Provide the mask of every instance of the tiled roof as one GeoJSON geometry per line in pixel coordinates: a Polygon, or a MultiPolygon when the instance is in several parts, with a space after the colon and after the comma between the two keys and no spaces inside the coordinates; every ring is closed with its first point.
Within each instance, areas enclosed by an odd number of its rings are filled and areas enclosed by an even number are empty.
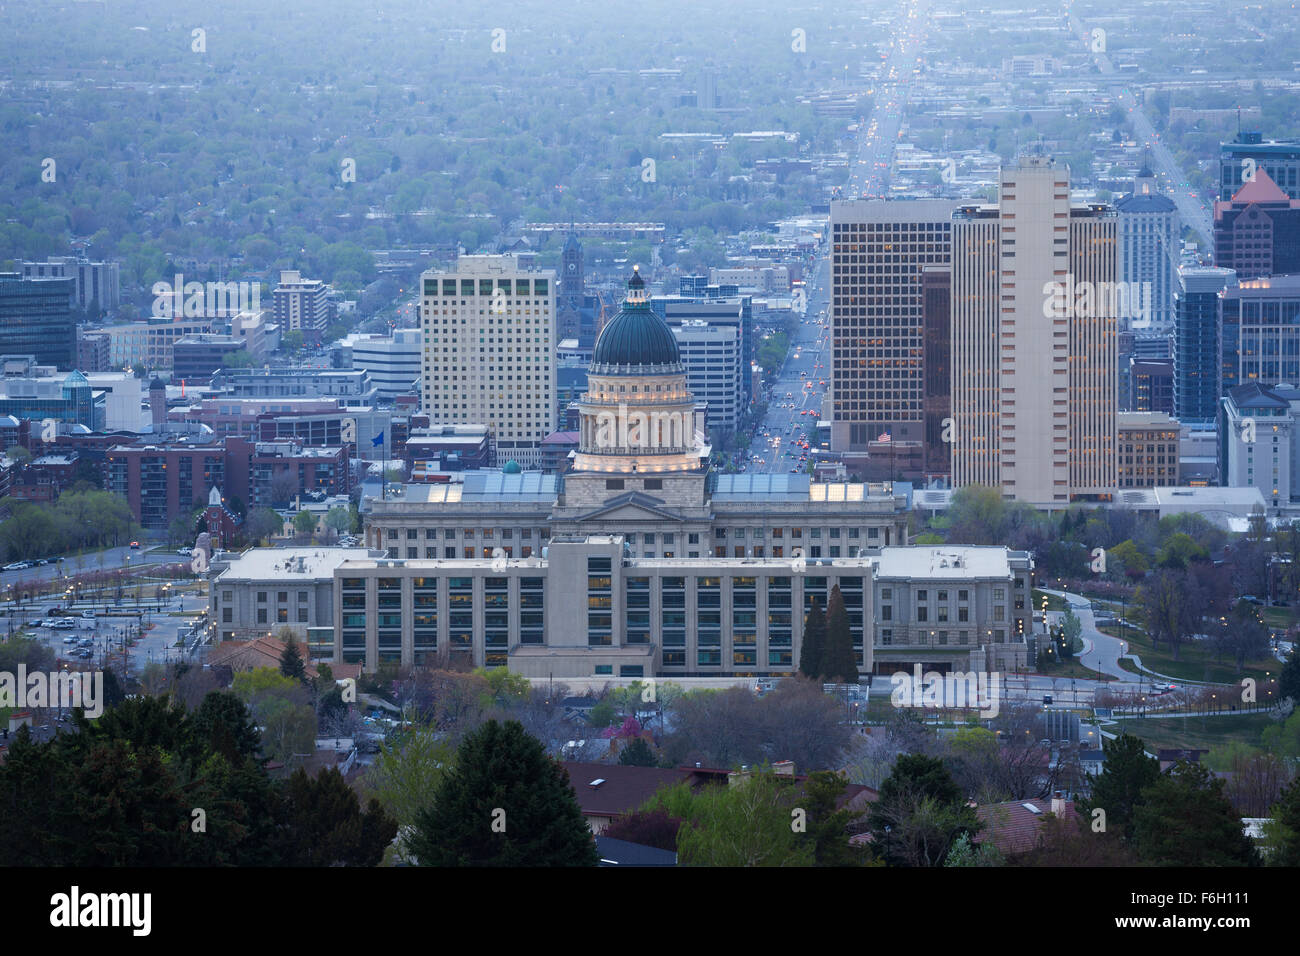
{"type": "MultiPolygon", "coordinates": [[[[983,825],[976,839],[978,843],[992,844],[1005,855],[1021,854],[1034,849],[1038,840],[1038,831],[1043,819],[1050,811],[1050,801],[1033,799],[1021,801],[1010,801],[977,807],[976,812],[983,825]]],[[[1067,819],[1078,819],[1073,801],[1066,801],[1063,816],[1067,819]]]]}

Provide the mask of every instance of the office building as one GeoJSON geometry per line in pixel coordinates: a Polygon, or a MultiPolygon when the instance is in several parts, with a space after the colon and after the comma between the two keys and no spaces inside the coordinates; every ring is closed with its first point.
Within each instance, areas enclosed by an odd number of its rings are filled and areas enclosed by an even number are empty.
{"type": "Polygon", "coordinates": [[[1249,384],[1270,385],[1300,383],[1300,275],[1281,275],[1240,281],[1227,287],[1220,297],[1220,338],[1222,362],[1219,396],[1226,396],[1239,386],[1249,384]]]}
{"type": "MultiPolygon", "coordinates": [[[[229,335],[213,334],[193,334],[179,337],[173,344],[172,377],[179,381],[185,381],[196,388],[209,381],[216,371],[241,360],[241,356],[248,356],[247,344],[243,338],[229,335]]],[[[245,363],[250,359],[242,359],[245,363]]]]}
{"type": "Polygon", "coordinates": [[[1171,199],[1159,192],[1152,171],[1144,166],[1134,181],[1132,191],[1115,202],[1120,238],[1120,278],[1128,290],[1127,307],[1120,316],[1120,328],[1147,328],[1168,329],[1173,323],[1173,302],[1181,244],[1181,229],[1176,205],[1171,199]]]}
{"type": "Polygon", "coordinates": [[[1221,484],[1227,488],[1258,488],[1271,515],[1300,498],[1293,486],[1293,478],[1298,474],[1296,457],[1300,449],[1295,439],[1297,416],[1300,412],[1300,391],[1291,386],[1269,386],[1258,383],[1247,383],[1231,390],[1220,401],[1218,423],[1218,465],[1221,484]]]}
{"type": "Polygon", "coordinates": [[[421,349],[423,334],[420,329],[400,329],[388,336],[370,335],[350,335],[342,341],[349,368],[367,372],[376,389],[378,398],[389,401],[400,395],[416,395],[420,392],[421,372],[421,349]]]}
{"type": "MultiPolygon", "coordinates": [[[[1230,269],[1185,267],[1179,270],[1179,286],[1175,296],[1174,372],[1174,417],[1183,422],[1211,422],[1216,418],[1219,397],[1223,346],[1220,341],[1220,295],[1235,277],[1230,269]]],[[[1235,355],[1236,341],[1229,343],[1235,355]]]]}
{"type": "Polygon", "coordinates": [[[1000,171],[998,204],[962,207],[954,216],[952,231],[952,325],[953,485],[980,484],[1000,489],[1005,497],[1043,507],[1064,507],[1072,500],[1112,494],[1116,483],[1117,315],[1118,235],[1115,211],[1103,205],[1071,205],[1068,168],[1043,156],[1030,154],[1000,171]]]}
{"type": "Polygon", "coordinates": [[[72,369],[76,355],[75,326],[70,302],[73,292],[73,280],[66,278],[24,278],[21,274],[0,272],[0,355],[30,355],[40,364],[67,370],[72,369]]]}
{"type": "Polygon", "coordinates": [[[1174,406],[1174,361],[1170,359],[1142,359],[1130,357],[1127,363],[1127,393],[1124,412],[1161,412],[1172,415],[1174,406]]]}
{"type": "Polygon", "coordinates": [[[422,408],[433,424],[477,424],[489,426],[499,460],[515,460],[527,468],[539,465],[541,441],[555,429],[556,297],[554,272],[521,269],[516,256],[461,256],[452,271],[429,271],[422,276],[421,314],[424,334],[424,365],[422,379],[422,408]]]}
{"type": "Polygon", "coordinates": [[[1300,142],[1264,140],[1259,132],[1240,132],[1234,141],[1221,144],[1219,201],[1228,201],[1261,170],[1291,199],[1300,199],[1300,142]]]}
{"type": "Polygon", "coordinates": [[[283,332],[298,331],[302,333],[305,341],[311,342],[320,340],[330,320],[330,306],[327,285],[322,280],[303,279],[298,271],[285,270],[280,272],[280,282],[273,291],[273,303],[274,319],[283,332]]]}
{"type": "Polygon", "coordinates": [[[1177,485],[1179,478],[1180,426],[1164,412],[1119,412],[1117,428],[1118,485],[1120,489],[1177,485]]]}
{"type": "Polygon", "coordinates": [[[76,336],[76,356],[75,367],[84,373],[109,371],[112,367],[110,362],[111,340],[106,333],[89,331],[78,328],[76,336]]]}
{"type": "Polygon", "coordinates": [[[345,561],[335,569],[335,660],[360,663],[371,673],[384,661],[406,667],[436,664],[441,654],[478,666],[503,666],[530,678],[790,675],[798,668],[805,614],[814,599],[822,608],[837,585],[844,599],[860,670],[884,675],[919,664],[925,669],[1013,670],[1026,664],[1032,561],[1028,554],[999,547],[894,547],[858,557],[817,562],[804,574],[793,573],[789,562],[770,558],[637,558],[629,555],[622,534],[553,537],[545,554],[524,559],[467,558],[395,560],[369,558],[345,561]]]}
{"type": "Polygon", "coordinates": [[[689,285],[689,280],[696,277],[683,277],[681,283],[682,294],[675,296],[668,295],[651,297],[651,306],[672,329],[688,323],[704,323],[711,327],[728,327],[734,330],[741,347],[739,363],[741,377],[739,403],[742,417],[753,399],[754,321],[752,297],[740,295],[736,290],[715,286],[689,285]]]}
{"type": "Polygon", "coordinates": [[[706,422],[711,435],[720,432],[734,433],[738,429],[746,407],[743,392],[741,328],[737,325],[713,325],[701,320],[690,320],[673,327],[683,365],[687,374],[687,386],[697,401],[706,403],[706,422]]]}
{"type": "Polygon", "coordinates": [[[103,391],[96,391],[82,374],[75,370],[69,373],[58,372],[51,366],[36,366],[30,356],[3,356],[4,375],[0,380],[0,415],[36,422],[50,421],[83,426],[93,431],[104,430],[107,418],[107,394],[103,391]]]}
{"type": "Polygon", "coordinates": [[[838,453],[863,452],[884,433],[890,435],[890,443],[919,445],[925,441],[925,341],[923,270],[928,266],[948,265],[951,255],[952,216],[957,204],[946,200],[891,201],[851,200],[831,202],[831,352],[825,363],[829,370],[826,408],[831,409],[831,450],[838,453]]]}
{"type": "Polygon", "coordinates": [[[106,335],[109,340],[109,364],[111,368],[140,368],[154,370],[169,370],[173,368],[175,341],[184,336],[196,334],[211,334],[214,328],[213,319],[208,317],[190,318],[152,317],[147,321],[119,324],[88,330],[88,334],[106,335]]]}
{"type": "Polygon", "coordinates": [[[266,310],[241,312],[231,317],[229,323],[229,334],[243,341],[255,364],[261,364],[268,360],[271,354],[280,347],[280,327],[272,321],[271,312],[266,310]]]}
{"type": "Polygon", "coordinates": [[[1215,202],[1213,219],[1215,264],[1220,267],[1233,269],[1241,279],[1300,272],[1300,200],[1291,199],[1261,170],[1252,181],[1246,184],[1228,201],[1215,202]]]}
{"type": "Polygon", "coordinates": [[[254,548],[214,563],[210,580],[210,618],[214,625],[214,635],[218,641],[247,640],[289,628],[302,642],[319,631],[333,650],[334,570],[346,561],[364,559],[371,556],[367,549],[315,546],[288,548],[254,548]]]}
{"type": "Polygon", "coordinates": [[[65,278],[73,280],[71,305],[75,308],[96,317],[104,312],[116,309],[120,304],[120,265],[116,262],[94,262],[73,257],[54,257],[41,261],[23,261],[20,266],[23,277],[28,279],[49,278],[65,278]]]}
{"type": "Polygon", "coordinates": [[[306,399],[334,399],[342,406],[355,408],[373,406],[380,395],[369,373],[363,369],[325,369],[308,366],[280,366],[248,369],[224,369],[213,378],[212,387],[219,398],[306,399]]]}

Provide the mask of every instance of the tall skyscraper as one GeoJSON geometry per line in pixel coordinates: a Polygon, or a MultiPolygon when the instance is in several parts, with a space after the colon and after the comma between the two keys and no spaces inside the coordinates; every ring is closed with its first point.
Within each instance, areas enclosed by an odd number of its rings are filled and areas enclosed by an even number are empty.
{"type": "MultiPolygon", "coordinates": [[[[1186,267],[1179,270],[1179,286],[1175,299],[1174,375],[1174,417],[1181,422],[1207,422],[1215,419],[1219,395],[1221,356],[1219,337],[1220,294],[1235,276],[1230,269],[1186,267]]],[[[1231,346],[1235,354],[1235,338],[1231,346]]]]}
{"type": "Polygon", "coordinates": [[[47,278],[25,279],[18,273],[0,273],[0,355],[32,355],[40,365],[51,365],[64,370],[72,369],[76,353],[76,338],[71,303],[74,285],[73,278],[47,278]]]}
{"type": "Polygon", "coordinates": [[[1120,244],[1120,278],[1128,286],[1129,308],[1126,314],[1120,316],[1122,328],[1152,327],[1166,329],[1173,324],[1173,297],[1180,252],[1180,231],[1177,207],[1171,199],[1159,193],[1154,174],[1145,166],[1134,180],[1133,190],[1115,203],[1119,222],[1120,244]]]}
{"type": "Polygon", "coordinates": [[[887,432],[893,449],[901,445],[920,450],[924,437],[925,347],[923,270],[928,266],[948,264],[954,202],[942,200],[897,201],[851,200],[831,203],[831,350],[827,406],[831,411],[831,448],[842,454],[863,454],[887,432]]]}
{"type": "Polygon", "coordinates": [[[1113,209],[1100,205],[1071,205],[1068,168],[1040,155],[1026,155],[1000,172],[998,204],[962,207],[954,216],[952,232],[952,331],[953,485],[977,483],[999,488],[1005,497],[1042,506],[1062,506],[1076,498],[1112,494],[1116,484],[1116,446],[1118,222],[1113,209]]]}
{"type": "Polygon", "coordinates": [[[1242,132],[1231,142],[1221,144],[1219,201],[1228,201],[1250,180],[1257,171],[1262,170],[1292,199],[1300,199],[1300,142],[1264,140],[1260,132],[1242,132]]]}
{"type": "Polygon", "coordinates": [[[1300,272],[1300,200],[1289,198],[1262,168],[1228,201],[1219,201],[1214,204],[1213,222],[1215,266],[1233,269],[1241,279],[1300,272]]]}
{"type": "Polygon", "coordinates": [[[424,332],[422,406],[433,424],[481,424],[489,427],[499,461],[514,460],[526,468],[540,467],[540,442],[555,429],[556,350],[556,296],[554,272],[522,269],[516,256],[462,255],[452,271],[433,270],[423,274],[421,314],[424,332]]]}

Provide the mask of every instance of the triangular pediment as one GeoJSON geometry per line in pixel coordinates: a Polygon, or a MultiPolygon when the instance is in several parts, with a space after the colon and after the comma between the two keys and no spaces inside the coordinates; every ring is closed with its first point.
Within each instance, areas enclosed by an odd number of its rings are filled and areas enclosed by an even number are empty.
{"type": "Polygon", "coordinates": [[[634,521],[655,520],[684,521],[683,516],[665,507],[662,501],[651,496],[636,492],[611,497],[602,506],[579,516],[577,520],[623,520],[634,521]]]}

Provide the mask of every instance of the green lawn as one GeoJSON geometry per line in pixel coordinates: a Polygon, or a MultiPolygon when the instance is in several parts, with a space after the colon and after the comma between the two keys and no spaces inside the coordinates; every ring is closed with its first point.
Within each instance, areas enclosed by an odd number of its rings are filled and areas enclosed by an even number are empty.
{"type": "Polygon", "coordinates": [[[1047,601],[1047,609],[1050,611],[1065,611],[1065,601],[1060,596],[1054,595],[1049,595],[1040,590],[1034,590],[1032,596],[1032,605],[1034,611],[1041,611],[1045,597],[1047,601]]]}
{"type": "Polygon", "coordinates": [[[1296,610],[1291,607],[1260,607],[1261,616],[1265,624],[1272,629],[1281,630],[1291,627],[1297,623],[1297,617],[1296,610]]]}
{"type": "Polygon", "coordinates": [[[1146,667],[1158,673],[1184,680],[1236,683],[1243,677],[1252,677],[1262,684],[1266,679],[1266,671],[1275,676],[1282,665],[1270,656],[1248,663],[1243,671],[1238,671],[1234,662],[1226,654],[1220,663],[1210,649],[1200,646],[1200,642],[1185,642],[1180,649],[1179,660],[1175,661],[1168,645],[1162,643],[1158,649],[1154,648],[1142,628],[1131,626],[1125,628],[1106,626],[1099,629],[1104,633],[1126,641],[1131,651],[1138,655],[1146,667]]]}
{"type": "MultiPolygon", "coordinates": [[[[1275,723],[1264,713],[1255,713],[1242,716],[1178,717],[1129,720],[1119,722],[1127,732],[1144,740],[1147,750],[1153,753],[1162,748],[1179,749],[1210,749],[1233,741],[1259,747],[1261,731],[1275,723]]],[[[1118,732],[1118,725],[1113,724],[1106,727],[1108,732],[1118,732]]]]}

